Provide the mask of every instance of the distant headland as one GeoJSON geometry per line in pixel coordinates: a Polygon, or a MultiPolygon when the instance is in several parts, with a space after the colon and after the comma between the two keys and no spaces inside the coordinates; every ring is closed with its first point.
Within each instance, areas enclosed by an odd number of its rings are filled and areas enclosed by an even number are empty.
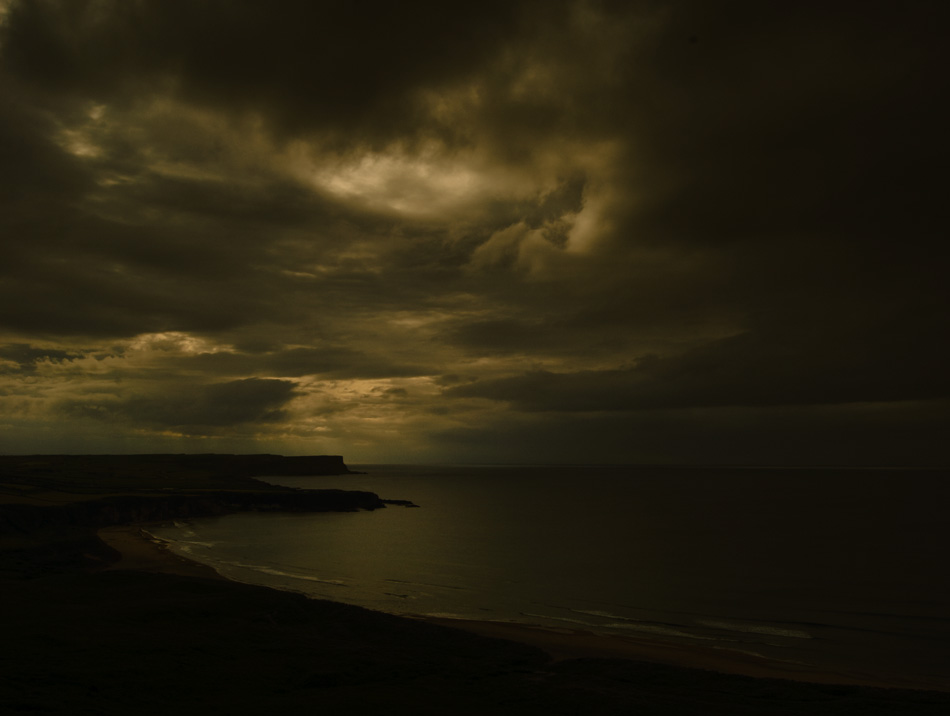
{"type": "Polygon", "coordinates": [[[305,456],[206,454],[148,454],[144,455],[50,455],[0,456],[0,568],[40,573],[68,563],[87,566],[110,558],[94,535],[97,529],[118,525],[229,514],[242,511],[303,512],[375,510],[390,505],[412,506],[406,501],[381,499],[372,492],[335,489],[301,489],[269,484],[255,477],[351,475],[341,456],[305,456]]]}
{"type": "Polygon", "coordinates": [[[140,454],[48,455],[0,455],[0,474],[10,471],[36,474],[44,472],[52,473],[64,468],[100,473],[134,468],[135,472],[191,473],[202,473],[236,477],[306,475],[330,475],[353,474],[345,464],[342,455],[286,456],[271,454],[208,454],[140,454]]]}

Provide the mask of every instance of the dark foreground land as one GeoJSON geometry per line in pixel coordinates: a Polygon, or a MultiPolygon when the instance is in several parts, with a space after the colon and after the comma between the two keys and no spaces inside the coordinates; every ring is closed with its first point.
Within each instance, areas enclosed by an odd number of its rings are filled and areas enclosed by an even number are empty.
{"type": "Polygon", "coordinates": [[[0,713],[114,714],[646,714],[950,714],[950,694],[818,684],[744,677],[632,661],[588,658],[553,661],[544,651],[525,645],[269,589],[233,583],[139,541],[155,554],[128,555],[121,538],[120,524],[248,509],[348,510],[381,508],[387,504],[368,493],[333,491],[306,493],[267,486],[250,478],[255,469],[232,458],[195,467],[194,461],[147,455],[139,462],[126,456],[111,463],[80,458],[0,458],[0,713]]]}

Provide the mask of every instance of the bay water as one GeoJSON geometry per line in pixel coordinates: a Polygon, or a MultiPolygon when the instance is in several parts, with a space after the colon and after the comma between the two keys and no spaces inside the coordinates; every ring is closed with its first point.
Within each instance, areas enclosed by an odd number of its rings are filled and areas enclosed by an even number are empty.
{"type": "Polygon", "coordinates": [[[179,553],[213,567],[225,577],[392,613],[511,622],[641,637],[657,641],[719,649],[804,668],[873,680],[903,679],[922,686],[950,689],[950,519],[950,473],[932,470],[712,468],[652,468],[621,466],[449,466],[355,465],[364,475],[263,478],[272,483],[307,489],[333,488],[367,490],[386,498],[412,500],[419,509],[393,506],[371,512],[300,514],[247,513],[183,522],[150,530],[179,553]]]}

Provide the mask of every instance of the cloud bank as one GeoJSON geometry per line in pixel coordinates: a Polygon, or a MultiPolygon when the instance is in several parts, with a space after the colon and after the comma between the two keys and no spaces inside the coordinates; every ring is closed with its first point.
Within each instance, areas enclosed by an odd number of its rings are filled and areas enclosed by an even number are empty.
{"type": "Polygon", "coordinates": [[[939,432],[948,419],[947,246],[940,173],[946,153],[944,11],[932,3],[864,4],[860,14],[809,2],[778,8],[750,2],[611,2],[355,3],[169,1],[12,1],[0,16],[0,250],[0,450],[7,452],[218,450],[345,454],[350,461],[567,461],[815,464],[946,464],[939,432]]]}

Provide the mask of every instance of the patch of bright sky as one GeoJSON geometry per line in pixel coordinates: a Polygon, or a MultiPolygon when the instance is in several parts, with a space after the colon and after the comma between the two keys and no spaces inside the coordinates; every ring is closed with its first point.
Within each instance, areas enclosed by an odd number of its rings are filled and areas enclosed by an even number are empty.
{"type": "Polygon", "coordinates": [[[297,162],[296,173],[318,190],[325,192],[338,199],[370,210],[416,219],[448,222],[473,214],[481,204],[493,200],[510,200],[530,196],[538,192],[539,187],[522,172],[489,163],[473,152],[447,154],[432,144],[415,154],[398,147],[382,152],[369,151],[329,162],[323,157],[303,157],[297,162]]]}
{"type": "Polygon", "coordinates": [[[229,349],[205,339],[182,332],[163,332],[159,333],[147,333],[136,336],[129,344],[129,349],[133,351],[149,352],[153,351],[172,352],[188,355],[222,352],[229,349]]]}
{"type": "Polygon", "coordinates": [[[101,129],[105,112],[105,106],[100,104],[90,104],[86,109],[85,113],[86,121],[77,127],[61,127],[57,137],[58,144],[66,151],[75,156],[83,158],[95,158],[100,156],[103,150],[98,140],[98,135],[101,129]]]}

